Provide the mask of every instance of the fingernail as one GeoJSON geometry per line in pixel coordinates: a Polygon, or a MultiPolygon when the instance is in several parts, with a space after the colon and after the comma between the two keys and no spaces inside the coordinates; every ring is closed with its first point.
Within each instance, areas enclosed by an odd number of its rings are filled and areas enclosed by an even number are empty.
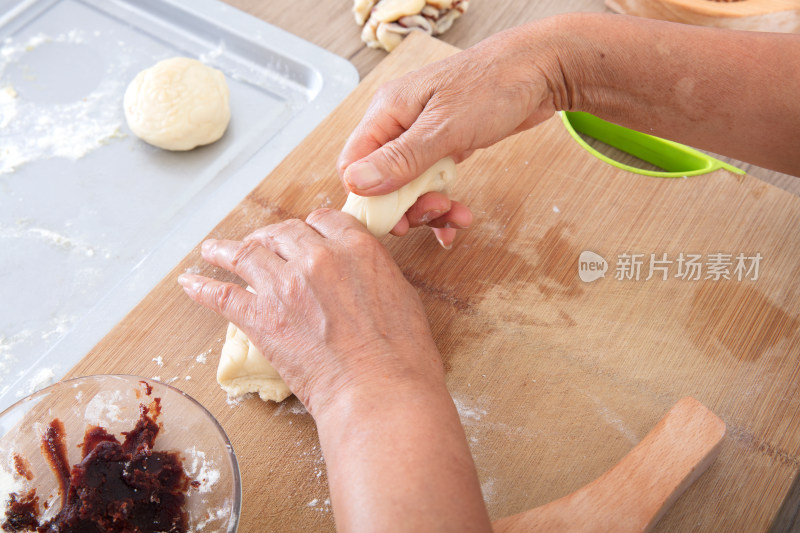
{"type": "Polygon", "coordinates": [[[377,168],[371,162],[361,162],[350,165],[345,172],[345,180],[353,187],[360,190],[366,190],[374,187],[380,184],[383,180],[377,168]]]}
{"type": "Polygon", "coordinates": [[[439,210],[433,210],[428,212],[427,212],[420,217],[420,224],[426,224],[432,220],[439,217],[445,213],[439,210]]]}
{"type": "Polygon", "coordinates": [[[446,250],[450,250],[455,239],[457,233],[457,229],[447,228],[434,228],[433,232],[441,246],[446,250]]]}
{"type": "Polygon", "coordinates": [[[444,224],[443,228],[456,229],[466,229],[469,227],[467,226],[461,226],[461,225],[451,221],[444,224]]]}
{"type": "Polygon", "coordinates": [[[448,244],[446,244],[438,234],[435,234],[436,238],[439,243],[444,249],[448,250],[452,249],[452,242],[448,244]]]}
{"type": "Polygon", "coordinates": [[[202,243],[201,248],[201,252],[204,253],[210,253],[215,245],[216,241],[212,239],[207,239],[202,243]]]}
{"type": "Polygon", "coordinates": [[[196,293],[199,289],[202,283],[200,279],[196,276],[191,274],[180,274],[177,280],[179,284],[183,287],[186,292],[192,293],[196,293]]]}

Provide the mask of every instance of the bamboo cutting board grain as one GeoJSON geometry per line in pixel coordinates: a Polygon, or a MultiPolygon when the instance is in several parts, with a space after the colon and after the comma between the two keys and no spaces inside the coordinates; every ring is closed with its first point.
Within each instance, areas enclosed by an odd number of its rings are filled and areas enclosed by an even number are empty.
{"type": "MultiPolygon", "coordinates": [[[[452,251],[442,250],[426,230],[402,239],[387,237],[385,243],[424,301],[434,335],[448,370],[448,382],[465,426],[493,520],[556,500],[597,478],[624,456],[680,398],[692,395],[727,422],[729,434],[715,463],[666,514],[657,528],[667,531],[762,531],[770,525],[797,471],[800,446],[799,379],[800,312],[800,199],[754,179],[723,171],[688,179],[657,179],[631,174],[596,160],[569,137],[557,118],[478,153],[462,164],[453,196],[474,208],[475,227],[460,234],[452,251]],[[666,281],[658,275],[647,281],[647,263],[639,281],[614,279],[619,256],[633,252],[676,260],[680,254],[762,254],[757,280],[690,280],[677,278],[674,263],[666,281]],[[606,277],[587,284],[578,278],[578,259],[583,250],[594,251],[610,263],[606,277]]],[[[313,423],[295,398],[277,406],[252,399],[230,406],[213,378],[227,323],[186,298],[174,279],[187,269],[232,280],[232,276],[203,265],[196,248],[72,370],[71,374],[132,373],[169,381],[201,401],[225,427],[239,459],[243,482],[242,531],[315,531],[333,529],[324,464],[313,423]]],[[[457,50],[425,36],[412,36],[368,76],[359,87],[210,234],[217,238],[239,238],[258,227],[290,217],[302,217],[321,206],[341,207],[345,198],[334,169],[336,157],[379,83],[457,50]]]]}

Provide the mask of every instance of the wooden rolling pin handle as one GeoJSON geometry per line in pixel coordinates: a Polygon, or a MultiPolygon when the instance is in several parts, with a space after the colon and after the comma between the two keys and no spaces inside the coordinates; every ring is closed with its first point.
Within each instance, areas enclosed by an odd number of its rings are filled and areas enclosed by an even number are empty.
{"type": "Polygon", "coordinates": [[[493,524],[495,532],[568,531],[592,532],[596,531],[637,532],[650,530],[669,507],[706,469],[716,458],[726,431],[725,423],[693,398],[687,397],[680,400],[639,443],[615,466],[597,479],[573,493],[542,506],[497,521],[493,524]]]}

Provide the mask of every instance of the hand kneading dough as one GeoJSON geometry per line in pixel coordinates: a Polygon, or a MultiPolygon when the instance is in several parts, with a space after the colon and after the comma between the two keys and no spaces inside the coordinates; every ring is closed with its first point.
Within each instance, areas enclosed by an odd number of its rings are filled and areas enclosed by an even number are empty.
{"type": "Polygon", "coordinates": [[[342,210],[356,218],[365,225],[370,232],[377,237],[381,237],[389,233],[406,212],[421,195],[433,191],[444,192],[456,176],[456,167],[454,162],[450,157],[446,157],[435,164],[414,180],[398,190],[386,195],[371,197],[362,197],[350,192],[342,210]]]}
{"type": "Polygon", "coordinates": [[[161,61],[152,67],[141,71],[134,79],[125,92],[123,104],[128,127],[139,137],[150,144],[168,150],[183,151],[214,142],[224,134],[230,119],[229,90],[223,73],[193,59],[178,57],[161,61]]]}
{"type": "Polygon", "coordinates": [[[233,324],[229,323],[217,371],[217,380],[222,389],[232,396],[237,397],[250,392],[257,392],[262,400],[280,402],[292,394],[279,375],[263,355],[249,340],[244,333],[233,324]]]}

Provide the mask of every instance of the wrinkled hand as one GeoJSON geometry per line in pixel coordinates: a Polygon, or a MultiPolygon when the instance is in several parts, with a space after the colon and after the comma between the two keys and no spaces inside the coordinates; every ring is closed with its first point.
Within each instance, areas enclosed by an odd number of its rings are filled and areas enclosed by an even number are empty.
{"type": "MultiPolygon", "coordinates": [[[[526,129],[550,117],[556,110],[561,91],[556,88],[560,68],[546,31],[541,29],[547,22],[514,29],[496,35],[471,48],[385,84],[378,90],[365,115],[348,140],[338,160],[337,167],[345,188],[362,196],[386,194],[399,188],[415,178],[441,158],[449,155],[459,163],[477,149],[487,147],[508,136],[526,129]]],[[[447,247],[452,241],[457,228],[468,227],[473,217],[466,207],[439,193],[430,193],[421,197],[391,233],[402,236],[411,227],[427,224],[434,228],[441,243],[447,247]]]]}
{"type": "Polygon", "coordinates": [[[242,241],[208,240],[202,244],[202,256],[207,262],[235,273],[254,288],[257,294],[252,294],[238,285],[191,274],[183,274],[178,280],[192,299],[218,313],[238,326],[271,362],[292,391],[314,416],[335,402],[337,394],[385,392],[393,387],[444,380],[440,357],[433,341],[420,299],[383,246],[350,216],[335,210],[322,209],[311,213],[305,221],[293,219],[256,230],[242,241]]]}

